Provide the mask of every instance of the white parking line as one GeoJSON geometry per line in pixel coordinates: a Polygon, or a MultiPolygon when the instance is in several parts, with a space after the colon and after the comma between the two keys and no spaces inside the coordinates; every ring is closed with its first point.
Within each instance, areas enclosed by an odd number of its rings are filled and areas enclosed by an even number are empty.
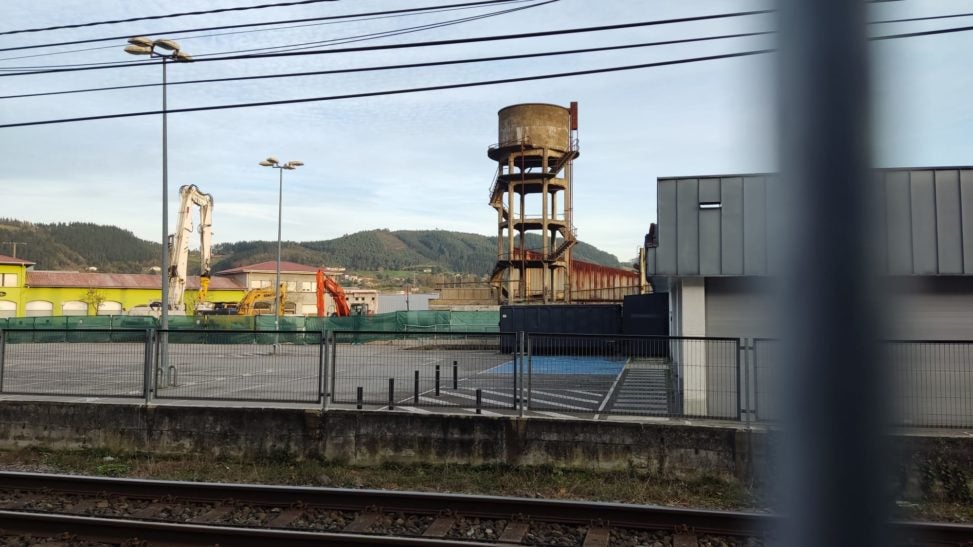
{"type": "Polygon", "coordinates": [[[431,414],[431,412],[427,410],[415,407],[409,406],[400,406],[395,408],[404,410],[415,413],[424,414],[431,414]]]}
{"type": "Polygon", "coordinates": [[[537,403],[545,405],[553,406],[566,409],[584,411],[589,412],[593,409],[588,408],[565,404],[552,401],[542,400],[531,397],[531,404],[537,403]]]}
{"type": "MultiPolygon", "coordinates": [[[[482,398],[481,401],[483,403],[490,403],[496,405],[509,406],[509,403],[498,401],[491,399],[482,398]]],[[[460,397],[471,400],[475,400],[476,398],[475,396],[467,395],[462,393],[456,392],[449,392],[448,395],[460,397]]]]}
{"type": "Polygon", "coordinates": [[[595,404],[600,403],[601,399],[592,400],[575,397],[553,393],[537,390],[532,390],[532,394],[539,394],[548,397],[552,397],[565,399],[579,402],[595,404]]]}
{"type": "Polygon", "coordinates": [[[578,419],[573,416],[546,411],[534,411],[537,413],[549,417],[561,419],[578,419]]]}

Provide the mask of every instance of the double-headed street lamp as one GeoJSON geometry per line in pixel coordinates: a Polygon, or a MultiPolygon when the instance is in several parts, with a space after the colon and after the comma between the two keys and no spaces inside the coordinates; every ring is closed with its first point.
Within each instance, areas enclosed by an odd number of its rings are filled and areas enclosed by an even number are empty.
{"type": "Polygon", "coordinates": [[[163,331],[168,328],[169,294],[169,278],[170,274],[169,255],[167,159],[167,126],[166,65],[167,61],[192,62],[191,56],[182,51],[178,43],[172,40],[164,39],[153,40],[146,37],[133,37],[128,40],[130,45],[124,48],[125,52],[135,55],[148,55],[152,58],[160,58],[162,63],[162,251],[161,286],[161,308],[160,327],[163,331]]]}
{"type": "Polygon", "coordinates": [[[305,165],[300,161],[290,161],[284,164],[280,164],[276,158],[272,156],[258,163],[259,165],[278,169],[280,174],[279,179],[278,220],[278,243],[276,267],[275,292],[274,307],[275,327],[279,332],[279,318],[281,314],[280,305],[280,277],[281,255],[281,231],[282,209],[282,190],[283,170],[293,170],[300,166],[305,165]]]}

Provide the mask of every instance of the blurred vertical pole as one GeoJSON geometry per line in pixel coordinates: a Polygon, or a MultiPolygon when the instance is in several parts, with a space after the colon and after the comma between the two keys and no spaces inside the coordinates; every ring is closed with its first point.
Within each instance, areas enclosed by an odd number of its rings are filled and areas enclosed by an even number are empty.
{"type": "Polygon", "coordinates": [[[869,57],[866,36],[866,2],[862,0],[780,0],[779,117],[782,199],[771,212],[786,220],[770,232],[780,234],[781,306],[786,360],[781,389],[788,408],[782,459],[781,493],[789,520],[781,546],[887,546],[885,524],[889,512],[885,498],[882,438],[884,384],[876,361],[877,311],[872,307],[875,284],[868,248],[870,225],[866,216],[870,189],[869,57]]]}

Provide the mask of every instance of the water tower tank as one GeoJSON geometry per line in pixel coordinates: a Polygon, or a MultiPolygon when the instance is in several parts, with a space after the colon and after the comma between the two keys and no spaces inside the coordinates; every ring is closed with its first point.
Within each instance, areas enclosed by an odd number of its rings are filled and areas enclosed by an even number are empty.
{"type": "Polygon", "coordinates": [[[570,109],[558,105],[538,103],[529,103],[509,106],[499,110],[499,135],[498,142],[501,148],[525,143],[537,148],[545,148],[558,151],[566,151],[570,149],[570,109]]]}

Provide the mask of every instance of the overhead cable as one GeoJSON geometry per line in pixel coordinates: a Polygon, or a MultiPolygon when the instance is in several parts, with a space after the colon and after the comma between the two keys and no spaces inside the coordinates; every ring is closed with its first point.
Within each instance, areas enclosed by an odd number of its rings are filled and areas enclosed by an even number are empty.
{"type": "MultiPolygon", "coordinates": [[[[565,50],[462,59],[364,67],[258,75],[176,81],[167,82],[168,86],[284,78],[341,74],[429,67],[547,57],[651,47],[759,36],[773,34],[773,31],[754,32],[691,38],[641,43],[565,50]]],[[[120,90],[163,86],[161,82],[151,83],[113,86],[0,96],[0,100],[46,96],[120,90]]]]}
{"type": "Polygon", "coordinates": [[[203,15],[239,11],[245,11],[261,9],[311,4],[326,2],[333,2],[338,0],[298,0],[296,1],[257,5],[225,8],[188,12],[175,13],[113,20],[98,21],[83,23],[38,28],[22,29],[0,32],[0,35],[8,35],[24,33],[29,33],[88,27],[104,25],[163,19],[188,16],[203,15]]]}
{"type": "MultiPolygon", "coordinates": [[[[197,63],[232,60],[257,59],[319,55],[428,47],[533,38],[634,28],[753,15],[771,13],[771,10],[750,11],[646,21],[611,25],[596,26],[512,34],[405,43],[305,51],[280,52],[245,55],[235,55],[198,59],[197,63]]],[[[152,65],[157,63],[147,61],[120,64],[102,65],[85,67],[48,69],[0,74],[0,77],[18,76],[130,67],[152,65]]]]}
{"type": "MultiPolygon", "coordinates": [[[[171,30],[160,30],[148,32],[139,32],[134,34],[163,35],[178,38],[181,34],[197,32],[202,32],[285,24],[350,19],[361,17],[405,14],[429,11],[442,11],[450,8],[471,7],[493,4],[523,2],[528,0],[481,0],[479,1],[445,5],[402,9],[329,16],[249,23],[171,30]]],[[[134,35],[131,33],[123,35],[70,41],[71,44],[85,44],[112,41],[125,40],[134,35]]],[[[56,47],[66,44],[46,42],[47,43],[0,48],[0,52],[42,48],[56,47]]]]}
{"type": "MultiPolygon", "coordinates": [[[[657,62],[529,76],[441,85],[317,97],[244,103],[170,109],[165,110],[167,114],[210,111],[329,101],[416,93],[514,83],[626,71],[706,61],[744,57],[772,53],[773,49],[764,49],[741,52],[657,62]]],[[[4,124],[0,124],[0,129],[112,119],[151,116],[163,114],[161,110],[79,117],[4,124]]]]}

